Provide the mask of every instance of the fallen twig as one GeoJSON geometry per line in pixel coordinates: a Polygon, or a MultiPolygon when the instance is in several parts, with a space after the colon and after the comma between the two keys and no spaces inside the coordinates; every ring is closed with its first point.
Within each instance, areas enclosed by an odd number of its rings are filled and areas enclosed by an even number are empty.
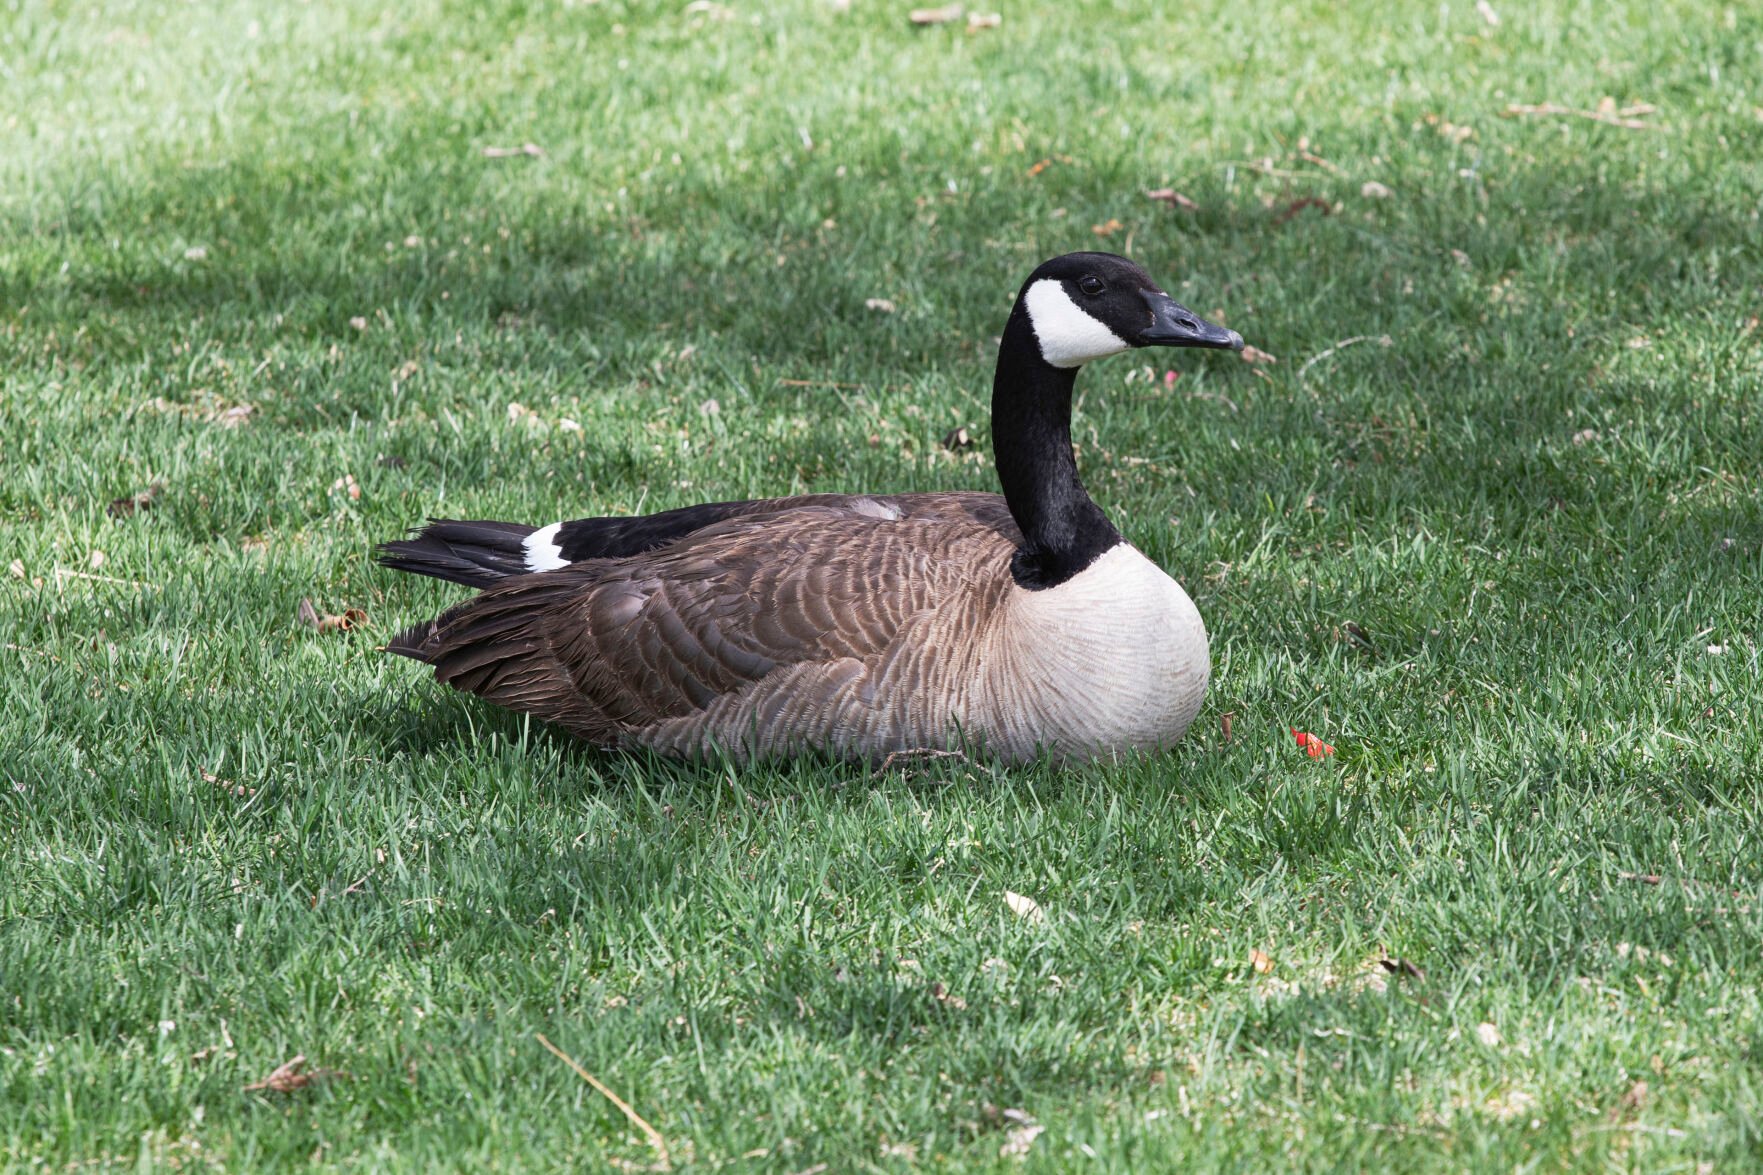
{"type": "Polygon", "coordinates": [[[1698,889],[1711,891],[1727,896],[1742,899],[1750,896],[1740,891],[1729,889],[1723,886],[1693,878],[1674,877],[1652,873],[1621,871],[1617,875],[1620,880],[1635,882],[1652,886],[1659,886],[1669,880],[1687,889],[1698,889]]]}
{"type": "Polygon", "coordinates": [[[535,1038],[549,1051],[561,1059],[580,1077],[599,1093],[611,1102],[634,1124],[641,1130],[658,1155],[660,1170],[671,1170],[671,1162],[665,1138],[625,1101],[540,1033],[535,1033],[535,1038]]]}
{"type": "Polygon", "coordinates": [[[1612,108],[1601,108],[1594,110],[1585,110],[1563,106],[1555,103],[1535,104],[1510,104],[1503,113],[1503,117],[1534,116],[1566,116],[1579,117],[1624,129],[1639,130],[1653,130],[1660,129],[1657,125],[1644,122],[1639,116],[1653,113],[1657,108],[1647,104],[1637,104],[1617,110],[1612,108]]]}
{"type": "Polygon", "coordinates": [[[927,748],[915,748],[890,752],[871,774],[871,778],[879,778],[885,775],[897,759],[936,759],[955,758],[964,761],[970,761],[964,751],[927,748]]]}

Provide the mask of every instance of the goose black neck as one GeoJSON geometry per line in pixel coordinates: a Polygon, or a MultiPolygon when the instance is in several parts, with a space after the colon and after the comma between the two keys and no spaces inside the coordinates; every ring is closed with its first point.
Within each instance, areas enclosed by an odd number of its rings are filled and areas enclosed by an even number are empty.
{"type": "Polygon", "coordinates": [[[1025,540],[1012,559],[1012,574],[1018,584],[1033,591],[1059,585],[1088,567],[1096,558],[1122,541],[1122,537],[1087,493],[1079,477],[1070,439],[1071,403],[1077,368],[1054,368],[1043,359],[1023,302],[1019,298],[1001,341],[992,402],[994,456],[1003,496],[1025,540]]]}

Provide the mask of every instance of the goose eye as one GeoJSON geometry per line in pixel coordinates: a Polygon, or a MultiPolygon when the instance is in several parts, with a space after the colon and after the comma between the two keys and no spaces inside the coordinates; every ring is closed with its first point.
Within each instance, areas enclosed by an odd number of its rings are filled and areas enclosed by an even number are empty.
{"type": "Polygon", "coordinates": [[[1088,296],[1099,296],[1105,292],[1106,286],[1100,278],[1093,275],[1087,275],[1079,280],[1078,284],[1081,291],[1088,296]]]}

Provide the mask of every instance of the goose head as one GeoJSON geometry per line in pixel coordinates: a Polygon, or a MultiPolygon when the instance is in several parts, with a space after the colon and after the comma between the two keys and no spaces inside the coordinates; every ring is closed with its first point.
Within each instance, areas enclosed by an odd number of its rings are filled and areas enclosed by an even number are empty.
{"type": "Polygon", "coordinates": [[[1192,347],[1241,350],[1244,344],[1239,333],[1208,322],[1173,300],[1141,267],[1124,257],[1106,253],[1080,252],[1055,257],[1038,267],[1025,282],[1018,300],[1035,338],[1042,361],[1055,368],[1072,369],[1090,361],[1135,348],[1153,346],[1192,347]]]}

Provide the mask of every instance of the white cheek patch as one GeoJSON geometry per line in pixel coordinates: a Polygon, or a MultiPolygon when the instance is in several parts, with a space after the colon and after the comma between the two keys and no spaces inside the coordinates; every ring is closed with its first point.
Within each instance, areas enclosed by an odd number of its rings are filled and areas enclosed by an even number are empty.
{"type": "Polygon", "coordinates": [[[560,546],[556,540],[562,523],[555,523],[531,533],[523,540],[526,553],[526,563],[530,572],[548,571],[567,566],[569,562],[563,558],[560,546]]]}
{"type": "Polygon", "coordinates": [[[1031,324],[1046,362],[1057,368],[1077,367],[1086,362],[1129,350],[1130,346],[1104,324],[1081,308],[1069,295],[1060,281],[1043,279],[1032,284],[1026,294],[1026,304],[1031,324]]]}

